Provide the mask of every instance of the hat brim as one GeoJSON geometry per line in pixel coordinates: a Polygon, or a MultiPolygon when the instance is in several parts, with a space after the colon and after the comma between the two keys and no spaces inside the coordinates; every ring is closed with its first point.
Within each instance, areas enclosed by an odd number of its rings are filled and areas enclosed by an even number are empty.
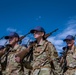
{"type": "Polygon", "coordinates": [[[70,40],[74,40],[72,39],[65,39],[62,41],[70,40]]]}
{"type": "Polygon", "coordinates": [[[5,36],[5,39],[8,39],[12,36],[5,36]]]}
{"type": "Polygon", "coordinates": [[[34,33],[34,31],[39,31],[37,30],[33,29],[29,32],[32,33],[34,33]]]}
{"type": "Polygon", "coordinates": [[[17,36],[6,36],[3,38],[8,39],[12,37],[15,37],[20,38],[17,36]]]}
{"type": "Polygon", "coordinates": [[[65,39],[62,41],[66,41],[66,39],[65,39]]]}
{"type": "MultiPolygon", "coordinates": [[[[34,31],[36,31],[43,32],[43,31],[33,29],[29,31],[31,32],[29,33],[34,33],[34,31]]],[[[44,33],[45,33],[46,32],[44,32],[44,33]]]]}

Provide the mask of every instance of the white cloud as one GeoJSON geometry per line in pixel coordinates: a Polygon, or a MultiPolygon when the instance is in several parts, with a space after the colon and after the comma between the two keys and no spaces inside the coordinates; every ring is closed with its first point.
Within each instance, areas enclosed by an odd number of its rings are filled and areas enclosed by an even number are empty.
{"type": "Polygon", "coordinates": [[[56,37],[50,37],[46,39],[48,40],[54,44],[58,52],[61,52],[62,50],[63,45],[62,47],[63,44],[63,40],[59,38],[56,38],[59,36],[54,36],[56,37]]]}
{"type": "Polygon", "coordinates": [[[76,19],[72,19],[68,21],[66,25],[68,26],[66,27],[68,28],[64,29],[64,31],[59,34],[60,36],[58,37],[63,39],[63,37],[66,37],[68,35],[75,35],[76,33],[76,19]]]}
{"type": "Polygon", "coordinates": [[[50,37],[46,39],[50,41],[55,45],[60,45],[64,42],[62,40],[58,39],[55,37],[50,37]]]}
{"type": "Polygon", "coordinates": [[[64,31],[59,34],[59,38],[63,38],[62,39],[68,35],[75,35],[76,33],[76,24],[71,24],[73,25],[68,25],[68,26],[64,31]]]}
{"type": "Polygon", "coordinates": [[[18,31],[17,30],[17,29],[9,27],[8,26],[7,31],[14,32],[18,31]]]}
{"type": "Polygon", "coordinates": [[[0,41],[0,45],[5,45],[7,42],[7,40],[3,39],[1,40],[0,41]]]}
{"type": "Polygon", "coordinates": [[[28,44],[29,40],[30,41],[29,37],[27,37],[22,40],[22,44],[28,44]]]}
{"type": "Polygon", "coordinates": [[[75,35],[76,33],[76,19],[73,19],[69,20],[66,24],[67,26],[63,31],[56,35],[57,36],[47,38],[48,40],[52,42],[55,46],[58,52],[62,51],[62,47],[65,45],[63,41],[63,38],[64,40],[66,36],[69,35],[75,35]]]}
{"type": "Polygon", "coordinates": [[[56,45],[58,46],[54,46],[60,51],[57,52],[61,52],[62,50],[62,46],[56,45]]]}

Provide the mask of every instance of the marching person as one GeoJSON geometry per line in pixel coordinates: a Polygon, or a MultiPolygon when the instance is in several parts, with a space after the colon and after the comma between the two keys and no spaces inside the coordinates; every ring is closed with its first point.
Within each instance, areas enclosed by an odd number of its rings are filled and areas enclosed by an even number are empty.
{"type": "Polygon", "coordinates": [[[76,50],[75,41],[75,37],[71,35],[69,35],[65,37],[67,38],[64,39],[64,42],[66,42],[67,46],[63,47],[64,53],[63,57],[62,57],[64,62],[63,63],[63,64],[67,64],[63,66],[65,71],[64,74],[65,75],[76,75],[76,50]]]}
{"type": "MultiPolygon", "coordinates": [[[[4,48],[4,46],[2,45],[0,45],[0,52],[1,54],[4,48]]],[[[2,70],[1,63],[1,59],[0,60],[0,75],[2,75],[2,70]]],[[[0,57],[1,58],[1,55],[0,57]]]]}
{"type": "MultiPolygon", "coordinates": [[[[60,73],[61,69],[59,65],[57,59],[58,61],[58,55],[55,47],[52,43],[48,41],[44,38],[45,34],[45,32],[44,28],[43,28],[39,26],[36,27],[30,31],[34,36],[34,38],[37,40],[33,43],[36,43],[31,47],[29,46],[25,51],[25,55],[30,52],[30,48],[32,48],[32,58],[33,56],[32,61],[30,66],[33,67],[31,68],[31,72],[30,75],[61,75],[61,71],[60,73]]],[[[21,58],[17,55],[16,61],[19,62],[20,62],[22,58],[21,58]]],[[[22,54],[23,56],[24,51],[22,54]]]]}
{"type": "Polygon", "coordinates": [[[7,39],[9,40],[9,44],[8,45],[6,45],[6,47],[4,49],[5,52],[4,52],[5,57],[4,57],[4,61],[2,63],[3,63],[2,68],[4,69],[2,70],[3,75],[24,75],[24,69],[23,68],[22,62],[18,63],[15,61],[15,57],[17,53],[22,50],[25,50],[26,48],[22,46],[21,46],[18,44],[18,41],[19,41],[19,35],[16,32],[11,32],[9,35],[5,37],[7,39]],[[6,53],[7,53],[7,54],[6,53]],[[6,55],[5,54],[6,54],[6,55]]]}

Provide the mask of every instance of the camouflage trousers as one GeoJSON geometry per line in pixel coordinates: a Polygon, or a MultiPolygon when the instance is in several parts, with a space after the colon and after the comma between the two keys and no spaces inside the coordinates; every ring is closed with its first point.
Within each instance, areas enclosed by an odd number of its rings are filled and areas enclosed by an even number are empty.
{"type": "Polygon", "coordinates": [[[69,69],[63,74],[66,75],[76,75],[76,68],[74,69],[69,69]]]}

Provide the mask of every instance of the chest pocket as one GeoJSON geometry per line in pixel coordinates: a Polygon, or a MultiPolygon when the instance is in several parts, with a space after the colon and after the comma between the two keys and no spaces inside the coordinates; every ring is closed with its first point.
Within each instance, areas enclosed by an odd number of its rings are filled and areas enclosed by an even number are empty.
{"type": "Polygon", "coordinates": [[[45,52],[46,54],[46,48],[48,44],[48,42],[46,42],[41,46],[39,46],[33,49],[35,50],[33,51],[35,56],[38,56],[44,53],[45,52]]]}

